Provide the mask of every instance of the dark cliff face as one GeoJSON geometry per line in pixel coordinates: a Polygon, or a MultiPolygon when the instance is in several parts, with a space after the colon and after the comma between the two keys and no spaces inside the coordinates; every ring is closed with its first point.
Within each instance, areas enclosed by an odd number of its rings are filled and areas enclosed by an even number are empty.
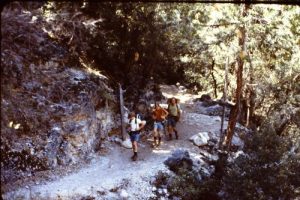
{"type": "Polygon", "coordinates": [[[99,147],[101,137],[115,125],[114,120],[115,115],[112,110],[115,104],[115,98],[112,91],[109,87],[109,80],[103,76],[80,67],[76,68],[71,66],[72,60],[68,55],[68,48],[56,43],[44,30],[44,22],[37,10],[30,12],[7,6],[1,14],[1,29],[2,33],[1,50],[1,161],[1,182],[5,183],[19,177],[24,174],[47,169],[52,169],[59,165],[68,165],[85,159],[99,147]],[[105,118],[99,119],[100,113],[105,113],[105,118]]]}

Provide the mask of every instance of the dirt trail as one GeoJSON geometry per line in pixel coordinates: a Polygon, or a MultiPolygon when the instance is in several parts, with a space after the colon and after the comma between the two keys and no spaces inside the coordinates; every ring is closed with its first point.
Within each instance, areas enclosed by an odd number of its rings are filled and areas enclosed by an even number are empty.
{"type": "Polygon", "coordinates": [[[182,100],[180,105],[183,112],[182,118],[177,127],[179,134],[179,140],[166,141],[165,136],[160,147],[155,149],[150,146],[151,141],[141,142],[139,153],[139,160],[133,163],[130,159],[132,152],[130,149],[126,149],[116,144],[109,143],[109,152],[104,156],[98,156],[87,166],[72,174],[60,178],[60,179],[40,185],[35,185],[18,189],[4,195],[4,199],[14,199],[18,198],[25,199],[75,199],[84,196],[91,196],[97,199],[121,199],[120,194],[129,198],[127,199],[148,199],[153,196],[152,187],[150,183],[156,173],[160,170],[167,170],[163,162],[174,150],[179,148],[188,149],[192,157],[196,160],[199,155],[199,148],[193,145],[188,139],[193,135],[201,131],[217,131],[220,127],[219,117],[214,117],[193,113],[192,101],[196,96],[179,91],[176,86],[167,86],[160,86],[165,97],[169,97],[174,96],[182,100]]]}

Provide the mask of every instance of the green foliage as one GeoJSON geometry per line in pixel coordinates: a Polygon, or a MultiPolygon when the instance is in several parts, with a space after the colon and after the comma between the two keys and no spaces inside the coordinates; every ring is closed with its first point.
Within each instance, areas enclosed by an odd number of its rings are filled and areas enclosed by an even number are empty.
{"type": "Polygon", "coordinates": [[[225,61],[229,56],[229,71],[228,96],[230,100],[234,100],[236,78],[235,73],[235,67],[236,59],[240,52],[238,41],[240,34],[238,30],[241,25],[246,27],[246,51],[243,56],[244,62],[244,90],[253,90],[254,104],[254,114],[265,117],[273,103],[288,103],[296,93],[297,81],[293,81],[300,73],[299,26],[299,7],[278,5],[251,5],[245,17],[242,17],[243,5],[231,4],[227,5],[217,4],[195,4],[145,3],[79,2],[75,3],[63,2],[45,3],[44,10],[44,19],[50,23],[44,28],[52,38],[68,46],[69,52],[73,57],[74,64],[81,65],[77,58],[84,58],[85,62],[91,63],[91,67],[102,70],[115,84],[120,82],[126,87],[131,85],[131,90],[135,90],[134,94],[139,94],[139,90],[146,85],[153,76],[156,83],[165,82],[171,84],[179,82],[188,86],[194,86],[206,93],[212,93],[216,88],[218,98],[222,97],[225,61]]]}
{"type": "Polygon", "coordinates": [[[167,185],[170,195],[179,197],[183,199],[234,199],[238,200],[267,199],[295,199],[299,197],[300,181],[299,170],[300,172],[299,147],[293,145],[288,137],[282,137],[277,135],[274,129],[268,126],[261,131],[256,133],[246,141],[245,154],[241,155],[232,162],[224,163],[224,173],[219,177],[215,174],[209,177],[204,177],[200,182],[194,172],[186,170],[180,170],[176,175],[172,176],[162,174],[158,174],[157,179],[156,186],[163,185],[167,185]]]}
{"type": "Polygon", "coordinates": [[[196,177],[195,174],[190,171],[186,169],[181,169],[176,176],[172,177],[169,181],[168,188],[169,193],[170,192],[171,196],[175,196],[180,197],[184,200],[195,199],[199,200],[210,199],[220,199],[217,195],[218,187],[218,181],[214,179],[208,178],[205,179],[200,182],[199,181],[196,177]]]}
{"type": "Polygon", "coordinates": [[[214,74],[216,79],[218,96],[221,96],[223,87],[224,69],[226,57],[229,57],[229,97],[234,97],[235,91],[235,64],[237,55],[240,50],[238,44],[237,38],[239,37],[238,27],[242,26],[246,26],[246,50],[249,54],[244,57],[245,64],[244,71],[244,89],[252,78],[252,88],[256,93],[255,105],[258,109],[256,114],[266,116],[271,101],[278,101],[283,102],[287,100],[284,96],[292,96],[290,92],[296,92],[290,89],[296,82],[292,81],[300,72],[300,64],[299,33],[298,29],[299,21],[299,7],[293,6],[267,5],[252,5],[248,11],[246,17],[241,17],[243,5],[225,5],[211,4],[207,5],[199,4],[186,4],[168,5],[161,4],[158,10],[158,14],[168,26],[165,30],[176,50],[175,59],[180,63],[185,66],[184,70],[187,81],[200,84],[202,89],[211,92],[214,87],[212,73],[214,74]],[[214,70],[210,68],[213,59],[215,62],[214,70]]]}
{"type": "Polygon", "coordinates": [[[167,186],[168,191],[170,195],[169,198],[175,197],[179,197],[184,200],[195,199],[199,200],[204,199],[219,199],[217,195],[216,195],[219,188],[218,183],[215,179],[207,178],[201,181],[195,177],[200,177],[193,172],[183,168],[181,168],[176,175],[170,175],[166,173],[159,171],[156,175],[156,179],[154,183],[155,187],[167,186]]]}
{"type": "Polygon", "coordinates": [[[286,157],[289,153],[288,151],[289,144],[288,140],[277,135],[273,129],[266,129],[255,134],[254,137],[247,141],[246,150],[247,156],[240,156],[231,164],[227,168],[225,176],[223,178],[223,189],[228,199],[295,199],[300,186],[299,171],[300,163],[295,155],[286,157]]]}
{"type": "Polygon", "coordinates": [[[104,3],[94,2],[74,3],[48,3],[45,7],[45,12],[53,18],[52,23],[56,28],[52,28],[56,39],[60,41],[67,41],[74,56],[82,57],[91,62],[94,68],[101,69],[113,79],[115,83],[120,82],[126,85],[134,84],[143,87],[152,76],[155,79],[172,79],[173,83],[182,76],[176,73],[177,69],[173,67],[172,53],[170,50],[167,35],[161,34],[162,24],[157,21],[155,17],[155,10],[158,4],[138,3],[112,3],[108,2],[104,3]]]}

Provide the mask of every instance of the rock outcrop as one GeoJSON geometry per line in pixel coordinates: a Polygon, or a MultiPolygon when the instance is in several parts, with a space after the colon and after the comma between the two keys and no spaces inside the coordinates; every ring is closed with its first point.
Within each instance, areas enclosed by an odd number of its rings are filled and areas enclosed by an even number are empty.
{"type": "Polygon", "coordinates": [[[168,166],[171,171],[178,172],[179,170],[183,168],[185,169],[192,170],[193,162],[193,161],[190,157],[189,153],[187,150],[177,149],[172,154],[164,163],[164,164],[168,166]]]}
{"type": "Polygon", "coordinates": [[[231,104],[222,102],[221,100],[215,101],[208,95],[202,95],[201,98],[194,99],[196,112],[201,114],[213,116],[221,116],[223,113],[223,105],[225,105],[225,117],[229,117],[230,111],[230,110],[232,107],[232,105],[231,104]]]}
{"type": "Polygon", "coordinates": [[[12,6],[5,8],[1,14],[2,19],[1,64],[2,68],[1,79],[1,168],[1,183],[13,181],[27,173],[33,173],[40,170],[52,169],[59,165],[69,165],[85,159],[99,147],[101,138],[106,136],[108,131],[113,127],[118,126],[114,121],[115,115],[113,110],[115,99],[113,91],[109,86],[109,80],[98,72],[82,67],[70,67],[71,59],[68,53],[68,49],[56,43],[43,28],[43,19],[38,11],[24,12],[12,6]]]}

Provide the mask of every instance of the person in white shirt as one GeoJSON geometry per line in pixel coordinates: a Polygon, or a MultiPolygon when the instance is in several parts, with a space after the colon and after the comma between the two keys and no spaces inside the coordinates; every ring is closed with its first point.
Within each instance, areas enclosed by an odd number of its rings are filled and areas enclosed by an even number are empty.
{"type": "Polygon", "coordinates": [[[128,116],[129,120],[129,122],[127,126],[127,129],[130,136],[130,139],[132,143],[133,155],[131,158],[133,161],[136,161],[138,156],[137,154],[138,146],[137,146],[140,134],[140,130],[145,126],[146,122],[147,121],[142,121],[141,119],[137,118],[135,112],[131,112],[128,116]]]}

